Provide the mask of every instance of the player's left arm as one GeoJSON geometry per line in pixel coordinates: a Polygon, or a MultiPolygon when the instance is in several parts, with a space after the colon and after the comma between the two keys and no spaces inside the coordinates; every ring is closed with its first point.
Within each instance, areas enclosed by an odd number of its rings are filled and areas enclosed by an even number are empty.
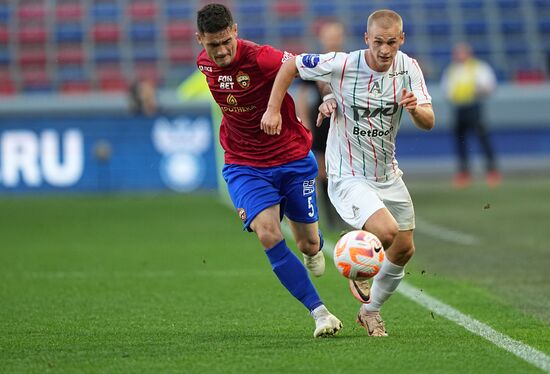
{"type": "Polygon", "coordinates": [[[408,112],[414,124],[418,127],[424,130],[430,130],[434,127],[435,123],[435,115],[431,103],[427,103],[419,104],[414,92],[409,92],[405,87],[402,91],[401,102],[400,100],[399,105],[403,106],[408,112]]]}
{"type": "Polygon", "coordinates": [[[292,57],[284,62],[276,76],[269,99],[266,112],[263,115],[261,121],[261,129],[269,135],[279,135],[282,127],[282,119],[280,111],[283,100],[286,93],[298,72],[295,63],[295,57],[292,57]]]}

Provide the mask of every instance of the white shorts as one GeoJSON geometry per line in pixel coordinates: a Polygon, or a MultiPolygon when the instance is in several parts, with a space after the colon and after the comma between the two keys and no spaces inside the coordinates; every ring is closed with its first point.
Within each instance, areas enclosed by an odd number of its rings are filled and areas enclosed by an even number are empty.
{"type": "Polygon", "coordinates": [[[381,208],[387,208],[396,220],[400,231],[411,230],[415,228],[415,219],[413,203],[407,188],[401,177],[385,182],[377,182],[371,181],[359,176],[355,177],[351,176],[341,178],[331,175],[329,176],[328,191],[329,198],[342,219],[356,229],[362,229],[368,218],[381,208]]]}

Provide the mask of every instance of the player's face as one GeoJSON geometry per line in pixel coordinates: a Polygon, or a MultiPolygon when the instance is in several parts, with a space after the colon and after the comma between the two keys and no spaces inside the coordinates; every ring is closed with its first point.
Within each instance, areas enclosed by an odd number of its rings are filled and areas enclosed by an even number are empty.
{"type": "Polygon", "coordinates": [[[234,25],[216,33],[211,33],[197,34],[197,39],[204,48],[210,59],[219,67],[226,67],[230,65],[236,55],[237,45],[237,26],[235,23],[234,25]]]}
{"type": "Polygon", "coordinates": [[[404,42],[404,34],[400,29],[399,24],[395,24],[389,27],[383,27],[375,22],[370,26],[368,31],[365,35],[365,41],[369,47],[370,53],[367,54],[367,61],[370,67],[375,71],[384,72],[389,70],[400,47],[404,42]]]}

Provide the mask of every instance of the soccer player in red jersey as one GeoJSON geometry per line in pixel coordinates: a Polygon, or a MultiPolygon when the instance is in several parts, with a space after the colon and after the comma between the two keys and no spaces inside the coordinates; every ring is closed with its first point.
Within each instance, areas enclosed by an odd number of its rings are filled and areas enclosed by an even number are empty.
{"type": "Polygon", "coordinates": [[[273,82],[280,67],[292,55],[267,45],[261,45],[237,38],[237,24],[233,22],[231,12],[222,4],[208,4],[197,12],[197,39],[204,49],[197,58],[198,69],[204,74],[213,97],[223,114],[220,130],[220,141],[225,153],[225,164],[222,172],[232,201],[246,229],[255,232],[263,247],[274,272],[288,291],[308,309],[315,321],[314,337],[335,335],[342,326],[341,322],[326,309],[307,273],[306,266],[315,277],[324,273],[324,259],[322,251],[322,237],[318,228],[318,217],[315,188],[315,179],[318,170],[315,159],[310,150],[312,141],[310,133],[296,116],[294,102],[288,94],[283,99],[281,114],[284,125],[280,131],[268,131],[261,127],[261,118],[266,109],[273,82]],[[287,217],[299,249],[303,253],[305,266],[287,246],[282,233],[280,222],[283,216],[287,217]]]}

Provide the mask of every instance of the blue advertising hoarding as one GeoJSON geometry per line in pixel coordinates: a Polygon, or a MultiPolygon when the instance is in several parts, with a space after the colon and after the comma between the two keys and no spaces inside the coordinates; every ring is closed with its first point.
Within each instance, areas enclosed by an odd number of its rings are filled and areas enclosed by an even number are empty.
{"type": "Polygon", "coordinates": [[[0,193],[13,192],[70,191],[147,191],[170,190],[181,192],[189,192],[197,190],[213,190],[217,188],[217,177],[213,128],[209,113],[204,114],[163,116],[153,118],[122,116],[89,116],[85,117],[45,116],[2,118],[0,129],[0,193]]]}

